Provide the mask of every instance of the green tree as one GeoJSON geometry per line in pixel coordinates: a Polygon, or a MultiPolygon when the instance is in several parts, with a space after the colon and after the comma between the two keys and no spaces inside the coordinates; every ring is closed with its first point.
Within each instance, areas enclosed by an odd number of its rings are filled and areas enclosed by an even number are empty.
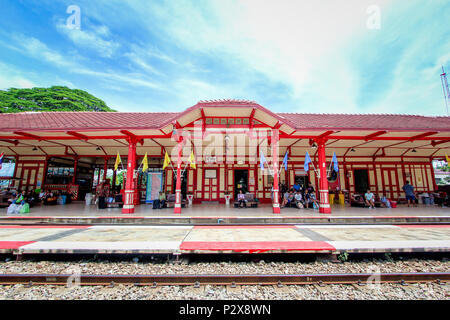
{"type": "Polygon", "coordinates": [[[49,88],[41,88],[23,89],[11,88],[5,91],[0,89],[0,113],[13,113],[31,111],[37,112],[60,111],[83,111],[106,112],[114,112],[115,110],[110,109],[105,102],[99,99],[85,91],[77,89],[73,89],[63,86],[53,86],[49,88]]]}

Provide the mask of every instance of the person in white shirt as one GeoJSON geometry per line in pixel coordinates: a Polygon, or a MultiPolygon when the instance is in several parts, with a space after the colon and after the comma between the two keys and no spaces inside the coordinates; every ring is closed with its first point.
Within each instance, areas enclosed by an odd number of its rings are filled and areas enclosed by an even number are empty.
{"type": "Polygon", "coordinates": [[[365,192],[365,201],[368,206],[369,204],[369,209],[375,209],[375,198],[373,193],[369,190],[368,189],[366,194],[365,192]]]}

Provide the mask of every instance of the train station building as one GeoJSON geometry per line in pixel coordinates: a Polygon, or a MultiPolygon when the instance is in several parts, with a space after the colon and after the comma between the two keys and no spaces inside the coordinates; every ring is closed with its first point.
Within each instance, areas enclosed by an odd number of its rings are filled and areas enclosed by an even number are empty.
{"type": "Polygon", "coordinates": [[[280,214],[279,183],[292,187],[296,181],[302,184],[312,183],[319,199],[320,213],[331,213],[330,194],[341,192],[350,198],[356,194],[364,194],[368,188],[377,196],[397,200],[405,196],[401,188],[408,179],[419,194],[437,190],[432,161],[445,159],[445,153],[450,154],[450,117],[431,117],[411,115],[376,114],[339,114],[275,113],[255,102],[239,100],[201,101],[182,112],[141,113],[123,112],[100,113],[90,112],[72,112],[0,114],[0,153],[4,153],[3,163],[15,162],[13,172],[8,176],[0,177],[17,190],[64,190],[71,193],[74,200],[84,200],[85,194],[93,192],[96,184],[107,179],[107,171],[113,171],[112,188],[121,188],[123,196],[122,214],[133,214],[136,207],[157,197],[159,191],[175,195],[174,214],[182,213],[182,200],[192,198],[194,207],[205,202],[224,205],[228,196],[233,200],[241,189],[257,198],[260,203],[271,204],[273,214],[280,214]],[[118,169],[126,172],[118,187],[115,166],[118,153],[122,162],[118,169]],[[145,155],[148,162],[149,171],[142,172],[142,165],[145,155]],[[338,171],[331,163],[334,153],[338,164],[338,171]],[[312,162],[305,167],[305,154],[310,156],[312,162]],[[167,153],[170,161],[169,166],[164,166],[167,153]]]}

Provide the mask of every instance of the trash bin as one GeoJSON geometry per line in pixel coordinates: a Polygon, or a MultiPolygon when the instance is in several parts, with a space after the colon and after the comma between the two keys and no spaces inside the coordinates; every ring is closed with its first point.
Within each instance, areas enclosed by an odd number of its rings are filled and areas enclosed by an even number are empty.
{"type": "Polygon", "coordinates": [[[193,202],[193,195],[191,194],[189,194],[185,197],[187,197],[189,207],[191,207],[193,202]]]}
{"type": "Polygon", "coordinates": [[[339,193],[339,204],[341,205],[345,205],[345,195],[341,193],[340,195],[339,193]]]}
{"type": "Polygon", "coordinates": [[[397,201],[394,201],[390,200],[391,207],[393,208],[397,208],[397,201]]]}
{"type": "Polygon", "coordinates": [[[335,195],[333,194],[329,194],[329,202],[330,206],[332,204],[334,204],[334,199],[335,195]]]}
{"type": "Polygon", "coordinates": [[[230,204],[231,195],[227,194],[224,195],[224,196],[226,204],[226,206],[229,206],[230,204]]]}

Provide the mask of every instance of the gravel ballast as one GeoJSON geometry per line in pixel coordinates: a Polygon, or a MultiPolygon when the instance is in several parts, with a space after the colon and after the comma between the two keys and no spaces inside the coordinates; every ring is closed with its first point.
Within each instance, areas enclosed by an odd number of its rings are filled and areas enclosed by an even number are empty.
{"type": "MultiPolygon", "coordinates": [[[[119,285],[112,288],[100,286],[75,286],[71,288],[60,286],[34,286],[27,288],[22,285],[0,286],[0,299],[31,300],[78,300],[82,299],[97,300],[173,300],[185,299],[206,300],[228,299],[235,300],[307,300],[314,299],[341,300],[367,300],[390,299],[401,300],[434,299],[449,300],[449,285],[440,285],[436,283],[421,283],[404,286],[397,284],[383,284],[372,288],[349,285],[328,285],[322,288],[316,285],[286,286],[279,288],[275,286],[242,286],[232,289],[222,286],[204,286],[197,288],[186,286],[162,286],[157,288],[119,285]]],[[[268,261],[250,262],[229,262],[165,263],[122,261],[118,262],[104,261],[97,262],[87,261],[4,261],[0,262],[0,273],[57,274],[69,274],[78,272],[82,274],[228,274],[301,274],[324,273],[364,273],[379,272],[383,273],[402,272],[449,272],[450,262],[445,260],[435,260],[409,259],[402,261],[370,260],[340,263],[322,262],[272,262],[268,261]]]]}

